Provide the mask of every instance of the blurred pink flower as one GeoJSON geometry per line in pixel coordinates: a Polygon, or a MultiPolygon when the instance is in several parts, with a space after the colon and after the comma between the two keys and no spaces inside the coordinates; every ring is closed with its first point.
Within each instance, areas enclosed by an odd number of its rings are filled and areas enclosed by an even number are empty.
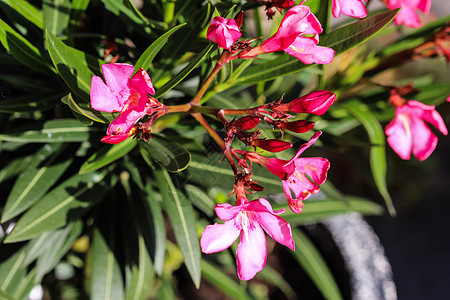
{"type": "Polygon", "coordinates": [[[385,132],[388,137],[387,140],[392,149],[403,159],[410,159],[411,151],[421,162],[429,157],[436,147],[438,139],[425,122],[429,123],[435,127],[446,136],[448,131],[442,118],[432,105],[426,105],[417,101],[411,100],[402,105],[395,107],[395,117],[386,127],[385,132]]]}
{"type": "Polygon", "coordinates": [[[416,10],[421,10],[423,13],[428,14],[430,10],[431,4],[431,0],[385,0],[389,9],[401,8],[394,20],[395,24],[400,25],[402,24],[409,27],[417,28],[422,26],[421,22],[417,13],[416,10]]]}
{"type": "Polygon", "coordinates": [[[247,52],[240,55],[241,58],[249,58],[264,53],[269,53],[283,50],[305,63],[309,64],[314,63],[330,63],[334,56],[334,49],[323,47],[317,47],[319,41],[318,36],[323,30],[319,21],[314,14],[312,14],[309,7],[304,5],[298,5],[289,9],[282,20],[278,30],[274,35],[266,40],[260,45],[247,52]],[[311,35],[314,37],[306,36],[301,35],[311,35]]]}
{"type": "Polygon", "coordinates": [[[269,202],[262,198],[249,202],[246,198],[241,198],[235,206],[226,203],[216,205],[215,210],[218,217],[225,222],[221,224],[208,225],[204,231],[200,240],[202,252],[208,254],[221,251],[231,246],[240,235],[240,240],[236,254],[238,275],[241,280],[250,280],[260,271],[265,267],[267,251],[264,231],[276,241],[281,244],[286,246],[292,250],[295,250],[290,224],[277,215],[281,214],[285,210],[273,211],[269,202]]]}
{"type": "Polygon", "coordinates": [[[330,164],[327,159],[319,157],[315,157],[299,158],[300,155],[316,141],[322,132],[318,131],[312,136],[309,142],[302,145],[293,158],[288,161],[275,158],[267,158],[254,153],[246,154],[249,160],[265,166],[271,172],[277,176],[282,180],[283,189],[287,198],[289,206],[294,213],[302,213],[303,201],[320,190],[319,185],[323,184],[326,180],[328,171],[330,164]]]}
{"type": "Polygon", "coordinates": [[[225,49],[229,49],[242,35],[236,22],[234,19],[228,19],[221,17],[214,17],[211,22],[207,30],[207,39],[217,44],[221,47],[225,49]]]}
{"type": "Polygon", "coordinates": [[[363,18],[367,16],[367,11],[362,1],[363,0],[333,0],[332,3],[332,12],[334,17],[337,18],[341,15],[341,13],[347,16],[352,17],[359,18],[363,18]]]}
{"type": "Polygon", "coordinates": [[[139,70],[130,78],[134,71],[134,67],[132,65],[120,63],[112,63],[102,65],[102,69],[105,80],[105,83],[99,76],[93,76],[91,83],[91,91],[90,96],[92,108],[99,111],[110,112],[120,112],[120,114],[110,125],[107,130],[107,134],[102,140],[102,142],[115,144],[124,140],[132,134],[131,130],[136,122],[141,118],[147,114],[152,105],[157,104],[155,99],[151,99],[146,95],[155,93],[150,77],[144,69],[139,70]]]}

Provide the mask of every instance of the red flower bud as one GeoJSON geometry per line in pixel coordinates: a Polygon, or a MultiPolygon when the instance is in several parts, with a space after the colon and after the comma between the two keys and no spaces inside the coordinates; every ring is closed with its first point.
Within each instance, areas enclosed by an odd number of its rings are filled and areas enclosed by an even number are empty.
{"type": "Polygon", "coordinates": [[[250,181],[248,184],[250,189],[253,191],[263,191],[266,189],[255,182],[254,181],[250,181]]]}
{"type": "Polygon", "coordinates": [[[303,133],[308,131],[314,127],[315,123],[310,121],[302,120],[297,120],[299,121],[285,122],[280,122],[278,125],[279,128],[287,130],[292,132],[299,133],[303,133]]]}
{"type": "Polygon", "coordinates": [[[241,27],[243,21],[243,17],[244,13],[242,10],[240,13],[239,12],[235,18],[236,23],[239,28],[241,27]]]}
{"type": "Polygon", "coordinates": [[[319,91],[315,91],[309,94],[293,100],[291,102],[282,104],[276,108],[282,111],[287,111],[297,113],[309,113],[317,115],[323,115],[334,102],[337,96],[332,92],[320,90],[319,91]]]}
{"type": "Polygon", "coordinates": [[[233,121],[230,123],[229,127],[231,127],[242,130],[250,130],[252,129],[260,123],[261,119],[260,117],[250,116],[245,116],[233,121]]]}
{"type": "Polygon", "coordinates": [[[252,146],[261,148],[262,149],[271,152],[280,152],[288,149],[292,147],[291,143],[275,139],[270,139],[266,140],[262,139],[254,139],[252,143],[252,146]]]}
{"type": "Polygon", "coordinates": [[[278,8],[285,9],[289,8],[295,4],[293,0],[274,0],[273,2],[276,7],[278,8]]]}

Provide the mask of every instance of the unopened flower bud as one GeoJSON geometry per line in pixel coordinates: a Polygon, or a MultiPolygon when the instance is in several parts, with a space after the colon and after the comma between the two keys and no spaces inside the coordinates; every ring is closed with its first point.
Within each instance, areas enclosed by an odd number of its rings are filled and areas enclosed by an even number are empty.
{"type": "Polygon", "coordinates": [[[261,119],[260,117],[252,116],[245,116],[231,122],[229,126],[230,127],[231,127],[242,130],[250,130],[252,129],[260,123],[261,119]]]}
{"type": "Polygon", "coordinates": [[[212,19],[212,20],[208,28],[207,33],[207,39],[217,44],[221,47],[225,49],[229,49],[242,35],[236,22],[234,19],[228,19],[221,17],[216,17],[212,19]]]}
{"type": "Polygon", "coordinates": [[[239,29],[242,25],[244,12],[242,10],[240,13],[239,12],[235,18],[236,23],[239,29]]]}
{"type": "Polygon", "coordinates": [[[263,191],[266,189],[255,182],[254,181],[250,181],[249,184],[249,188],[253,191],[263,191]]]}
{"type": "Polygon", "coordinates": [[[277,110],[283,111],[287,111],[297,113],[308,113],[318,115],[323,115],[334,102],[337,96],[332,92],[322,90],[318,90],[306,95],[296,99],[288,103],[284,103],[277,107],[277,110]]]}
{"type": "Polygon", "coordinates": [[[292,132],[299,133],[303,133],[308,131],[314,127],[315,123],[310,121],[302,120],[297,120],[299,121],[285,122],[280,122],[277,124],[279,128],[287,130],[292,132]]]}
{"type": "Polygon", "coordinates": [[[262,139],[256,139],[252,141],[252,146],[261,148],[262,149],[271,152],[280,152],[288,149],[292,147],[291,143],[280,140],[274,139],[270,139],[266,140],[262,139]]]}

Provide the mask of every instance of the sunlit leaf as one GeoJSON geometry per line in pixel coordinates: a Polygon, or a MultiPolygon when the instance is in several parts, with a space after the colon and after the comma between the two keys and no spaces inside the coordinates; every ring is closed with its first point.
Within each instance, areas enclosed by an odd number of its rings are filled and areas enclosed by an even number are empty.
{"type": "Polygon", "coordinates": [[[166,170],[155,170],[154,173],[164,201],[164,207],[169,217],[175,236],[177,243],[183,255],[187,269],[196,287],[199,287],[201,278],[200,261],[201,256],[199,242],[196,229],[196,219],[191,202],[175,187],[169,174],[166,170]]]}
{"type": "Polygon", "coordinates": [[[24,142],[50,143],[71,142],[80,142],[88,140],[92,134],[103,132],[103,129],[99,128],[82,126],[77,120],[69,119],[53,120],[49,121],[44,124],[37,124],[29,125],[24,128],[17,128],[0,134],[0,141],[24,142]]]}
{"type": "Polygon", "coordinates": [[[45,232],[59,228],[65,225],[83,214],[95,204],[101,200],[106,193],[114,184],[115,176],[107,176],[110,170],[106,170],[102,173],[93,172],[82,175],[75,175],[64,182],[52,190],[44,197],[27,211],[19,220],[13,230],[7,237],[5,242],[11,243],[30,239],[45,232]]]}
{"type": "Polygon", "coordinates": [[[120,143],[113,145],[105,145],[99,150],[90,157],[81,167],[78,174],[83,174],[97,170],[121,158],[134,149],[137,144],[137,139],[130,138],[120,143]]]}
{"type": "Polygon", "coordinates": [[[34,6],[27,1],[25,0],[2,0],[0,1],[7,4],[14,9],[29,21],[31,22],[39,28],[42,29],[44,28],[44,24],[43,17],[40,11],[34,6]]]}
{"type": "Polygon", "coordinates": [[[3,45],[18,61],[27,66],[38,72],[42,73],[47,74],[51,73],[55,71],[47,61],[47,58],[42,55],[39,50],[21,35],[18,33],[2,20],[0,18],[0,41],[3,45]]]}
{"type": "Polygon", "coordinates": [[[55,35],[60,35],[65,30],[69,23],[71,4],[70,0],[43,0],[42,7],[43,5],[43,12],[44,24],[47,29],[50,32],[55,35]]]}
{"type": "Polygon", "coordinates": [[[73,159],[61,144],[47,144],[38,151],[34,156],[32,161],[25,169],[18,178],[9,195],[2,215],[2,222],[9,220],[24,211],[41,198],[47,191],[59,178],[66,170],[73,160],[73,159]]]}

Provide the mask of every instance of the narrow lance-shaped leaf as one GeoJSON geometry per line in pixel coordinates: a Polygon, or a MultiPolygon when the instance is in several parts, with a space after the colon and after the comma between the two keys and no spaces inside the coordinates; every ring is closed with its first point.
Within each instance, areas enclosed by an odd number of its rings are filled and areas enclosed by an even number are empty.
{"type": "Polygon", "coordinates": [[[12,231],[7,237],[5,241],[9,243],[27,240],[46,232],[59,228],[82,215],[95,204],[102,199],[105,194],[115,183],[115,176],[107,176],[110,170],[109,169],[99,173],[93,172],[82,175],[76,175],[70,178],[52,190],[43,198],[33,206],[21,217],[12,231]]]}
{"type": "Polygon", "coordinates": [[[83,174],[97,170],[121,158],[134,149],[138,142],[137,139],[130,138],[120,143],[113,145],[105,145],[99,150],[90,157],[81,167],[78,174],[83,174]]]}
{"type": "MultiPolygon", "coordinates": [[[[333,48],[337,56],[362,43],[377,33],[390,23],[397,14],[398,9],[385,12],[353,23],[333,31],[325,35],[321,35],[319,45],[333,48]]],[[[249,68],[236,80],[235,84],[251,84],[274,79],[278,77],[297,72],[309,66],[290,56],[285,54],[251,68],[249,68]]]]}
{"type": "Polygon", "coordinates": [[[70,156],[61,144],[47,144],[38,151],[34,156],[32,161],[18,178],[11,191],[6,202],[2,216],[2,222],[9,220],[24,211],[41,198],[47,191],[59,178],[69,166],[73,160],[73,156],[70,156]]]}
{"type": "Polygon", "coordinates": [[[169,91],[173,88],[188,75],[195,69],[211,50],[214,46],[213,44],[209,45],[200,52],[194,59],[189,62],[187,66],[182,69],[179,73],[168,82],[158,89],[155,95],[156,99],[160,97],[169,91]]]}
{"type": "Polygon", "coordinates": [[[387,206],[389,212],[391,216],[395,216],[396,212],[392,202],[392,200],[388,191],[386,181],[386,165],[385,142],[385,138],[384,131],[379,122],[367,108],[356,102],[355,102],[345,104],[345,108],[363,125],[369,136],[370,141],[372,145],[370,149],[370,164],[374,181],[387,206]]]}
{"type": "Polygon", "coordinates": [[[68,25],[69,21],[70,15],[71,4],[69,0],[44,0],[42,4],[43,8],[44,25],[53,35],[61,35],[68,25]]]}
{"type": "Polygon", "coordinates": [[[47,74],[55,72],[54,68],[48,63],[46,58],[42,56],[38,48],[33,45],[21,35],[18,33],[2,20],[0,18],[0,40],[3,45],[18,61],[32,69],[41,73],[47,74]]]}
{"type": "Polygon", "coordinates": [[[89,99],[91,79],[94,74],[88,66],[93,66],[100,67],[102,62],[100,60],[96,59],[81,51],[73,48],[66,45],[47,30],[46,33],[46,41],[48,50],[53,63],[56,68],[63,79],[72,91],[88,103],[89,99]]]}
{"type": "Polygon", "coordinates": [[[183,255],[187,269],[196,287],[199,288],[201,276],[200,263],[200,252],[199,241],[196,230],[196,217],[195,217],[192,205],[188,199],[177,189],[175,187],[169,174],[166,170],[155,170],[154,173],[163,198],[164,199],[165,209],[168,215],[175,234],[176,241],[183,255]]]}
{"type": "Polygon", "coordinates": [[[91,282],[91,288],[90,299],[95,300],[102,300],[115,299],[119,300],[124,299],[124,295],[123,280],[121,275],[121,271],[119,263],[116,257],[117,249],[117,229],[114,220],[117,208],[110,204],[109,203],[108,208],[103,207],[106,213],[103,218],[103,222],[98,222],[93,231],[91,252],[90,252],[92,264],[91,282]]]}
{"type": "Polygon", "coordinates": [[[179,172],[187,168],[190,162],[191,158],[190,153],[180,145],[176,143],[167,140],[159,136],[154,139],[150,139],[148,143],[140,143],[141,156],[152,159],[171,172],[179,172]]]}
{"type": "Polygon", "coordinates": [[[44,28],[44,24],[43,17],[40,11],[34,6],[25,0],[2,0],[2,2],[6,3],[13,8],[20,14],[39,28],[42,29],[44,28]]]}
{"type": "Polygon", "coordinates": [[[291,253],[297,260],[315,284],[325,298],[336,300],[343,299],[337,284],[332,274],[321,255],[314,245],[304,233],[298,229],[294,229],[292,232],[296,247],[296,251],[291,251],[291,253]]]}
{"type": "Polygon", "coordinates": [[[141,68],[148,69],[153,60],[158,53],[167,42],[170,36],[183,26],[186,24],[181,24],[171,29],[167,32],[161,36],[150,45],[139,58],[135,65],[135,70],[139,70],[141,68]]]}
{"type": "Polygon", "coordinates": [[[50,143],[73,142],[80,142],[88,140],[95,133],[99,134],[104,131],[102,128],[88,127],[80,124],[77,120],[71,119],[64,119],[60,120],[54,120],[48,121],[44,124],[34,124],[8,131],[0,134],[0,141],[23,142],[50,143]]]}

